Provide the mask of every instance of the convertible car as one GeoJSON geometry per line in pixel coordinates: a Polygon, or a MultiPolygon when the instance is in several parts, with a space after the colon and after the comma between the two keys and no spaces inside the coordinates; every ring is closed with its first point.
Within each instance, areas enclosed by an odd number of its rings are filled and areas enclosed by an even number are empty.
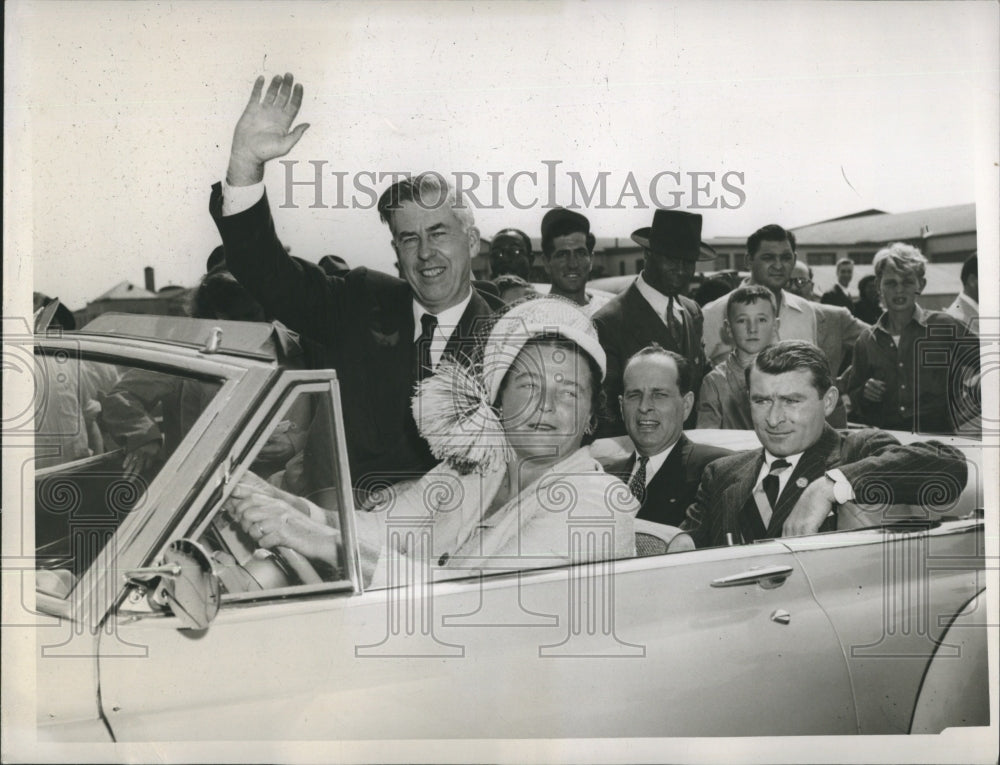
{"type": "MultiPolygon", "coordinates": [[[[638,525],[636,558],[498,571],[477,570],[440,582],[418,567],[391,573],[388,586],[374,590],[365,583],[343,430],[336,372],[289,369],[286,347],[270,325],[105,314],[83,331],[36,336],[34,511],[37,627],[37,733],[39,741],[167,741],[673,737],[924,733],[989,724],[981,453],[979,442],[950,439],[970,459],[970,480],[958,502],[935,506],[933,477],[929,477],[927,508],[882,508],[871,527],[698,551],[649,524],[638,525]],[[286,549],[259,550],[222,508],[236,483],[251,475],[312,500],[342,532],[339,563],[320,567],[286,549]]],[[[757,445],[753,432],[694,431],[693,437],[744,449],[757,445]]],[[[420,529],[402,520],[389,533],[419,537],[420,529]]],[[[602,519],[589,518],[578,533],[601,533],[602,519]]],[[[595,451],[612,455],[617,444],[598,444],[595,451]]]]}

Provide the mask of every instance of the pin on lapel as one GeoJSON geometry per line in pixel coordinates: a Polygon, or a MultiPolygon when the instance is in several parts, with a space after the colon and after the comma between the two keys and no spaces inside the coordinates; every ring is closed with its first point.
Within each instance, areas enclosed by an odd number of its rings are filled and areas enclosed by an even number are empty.
{"type": "Polygon", "coordinates": [[[796,482],[796,486],[800,489],[804,489],[808,484],[808,480],[804,477],[800,477],[796,482]]]}

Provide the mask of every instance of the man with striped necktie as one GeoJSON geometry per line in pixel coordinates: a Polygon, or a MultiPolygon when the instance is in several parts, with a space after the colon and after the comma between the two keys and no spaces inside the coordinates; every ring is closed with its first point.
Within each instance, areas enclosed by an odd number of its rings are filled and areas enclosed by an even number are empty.
{"type": "Polygon", "coordinates": [[[709,464],[681,529],[690,532],[699,548],[881,523],[881,516],[837,510],[854,500],[885,503],[885,492],[890,491],[889,504],[918,504],[926,494],[945,506],[959,496],[967,479],[967,464],[960,451],[937,441],[902,445],[890,434],[876,429],[837,431],[825,422],[840,398],[825,357],[815,345],[791,339],[765,348],[747,370],[753,427],[764,448],[722,458],[709,464]]]}

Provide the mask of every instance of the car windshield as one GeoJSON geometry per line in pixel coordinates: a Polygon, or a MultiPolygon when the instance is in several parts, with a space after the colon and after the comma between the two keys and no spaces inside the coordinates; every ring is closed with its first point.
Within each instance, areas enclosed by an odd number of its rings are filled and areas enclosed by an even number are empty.
{"type": "Polygon", "coordinates": [[[140,506],[147,488],[220,388],[221,381],[84,358],[65,350],[36,349],[35,406],[35,543],[38,590],[65,597],[131,511],[140,506]]]}

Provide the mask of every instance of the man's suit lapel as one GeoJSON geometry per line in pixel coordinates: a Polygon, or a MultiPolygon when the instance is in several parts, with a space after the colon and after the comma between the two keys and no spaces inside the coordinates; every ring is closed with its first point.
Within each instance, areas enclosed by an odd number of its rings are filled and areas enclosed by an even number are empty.
{"type": "MultiPolygon", "coordinates": [[[[369,311],[366,319],[368,332],[373,342],[364,352],[371,353],[371,360],[388,379],[383,382],[389,383],[402,374],[406,380],[412,380],[416,360],[414,344],[413,292],[406,282],[393,280],[376,289],[367,282],[369,311]]],[[[383,381],[372,381],[376,386],[383,381]]]]}
{"type": "Polygon", "coordinates": [[[804,452],[778,500],[777,507],[774,511],[768,529],[768,537],[780,537],[783,525],[807,486],[825,473],[829,466],[839,464],[840,439],[837,431],[826,424],[819,440],[804,452]]]}
{"type": "Polygon", "coordinates": [[[472,351],[476,344],[477,339],[484,331],[484,324],[492,314],[492,310],[486,300],[481,296],[477,290],[473,289],[470,301],[462,315],[444,350],[444,355],[451,358],[457,358],[466,362],[470,360],[472,351]]]}
{"type": "MultiPolygon", "coordinates": [[[[683,476],[683,458],[682,443],[679,439],[670,454],[650,481],[647,490],[647,499],[655,497],[656,501],[661,503],[676,495],[679,484],[683,476]]],[[[681,439],[685,440],[682,434],[681,439]]]]}
{"type": "Polygon", "coordinates": [[[623,327],[631,334],[632,344],[637,348],[643,348],[655,340],[663,347],[669,350],[679,351],[669,334],[664,323],[642,296],[634,282],[627,290],[623,303],[623,327]]]}
{"type": "Polygon", "coordinates": [[[703,341],[701,332],[697,331],[695,318],[697,305],[694,301],[682,295],[678,298],[685,310],[685,324],[686,348],[684,354],[689,358],[695,358],[699,355],[697,352],[703,341]]]}
{"type": "Polygon", "coordinates": [[[756,480],[764,461],[763,449],[758,449],[751,453],[738,470],[733,473],[731,482],[722,490],[721,504],[724,509],[723,522],[719,543],[725,544],[724,535],[726,531],[732,532],[734,536],[734,541],[739,541],[740,529],[739,514],[750,497],[756,480]]]}
{"type": "Polygon", "coordinates": [[[677,475],[682,475],[685,482],[700,481],[701,472],[694,470],[696,466],[692,464],[692,456],[694,449],[694,444],[682,433],[675,449],[678,454],[679,463],[683,472],[677,475]]]}

